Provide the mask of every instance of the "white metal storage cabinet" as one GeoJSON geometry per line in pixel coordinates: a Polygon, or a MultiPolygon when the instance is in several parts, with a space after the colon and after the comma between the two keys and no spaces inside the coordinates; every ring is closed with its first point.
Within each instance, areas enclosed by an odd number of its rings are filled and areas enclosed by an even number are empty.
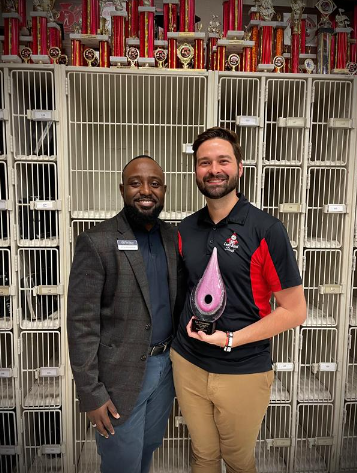
{"type": "MultiPolygon", "coordinates": [[[[62,320],[63,285],[61,280],[63,259],[59,257],[63,243],[63,226],[61,222],[61,202],[60,197],[62,189],[58,187],[58,175],[62,173],[62,155],[58,151],[58,140],[61,136],[59,124],[58,96],[59,82],[55,88],[56,70],[53,66],[36,66],[32,65],[18,66],[9,65],[2,68],[5,80],[5,104],[7,104],[9,120],[6,124],[8,195],[6,209],[10,217],[11,243],[9,290],[0,290],[0,303],[11,308],[11,318],[14,334],[15,370],[15,401],[17,422],[19,461],[18,472],[41,471],[57,471],[58,467],[64,468],[62,424],[66,420],[60,415],[55,421],[61,432],[61,442],[55,441],[53,448],[46,444],[48,437],[45,431],[38,433],[44,425],[41,419],[48,415],[41,415],[39,409],[48,408],[49,418],[62,407],[65,389],[62,379],[64,374],[62,320]],[[61,456],[60,462],[49,460],[50,455],[61,456]],[[58,453],[57,443],[62,445],[58,453]]],[[[4,253],[0,262],[6,267],[6,257],[4,253]]],[[[0,182],[3,189],[3,178],[0,182]]]]}

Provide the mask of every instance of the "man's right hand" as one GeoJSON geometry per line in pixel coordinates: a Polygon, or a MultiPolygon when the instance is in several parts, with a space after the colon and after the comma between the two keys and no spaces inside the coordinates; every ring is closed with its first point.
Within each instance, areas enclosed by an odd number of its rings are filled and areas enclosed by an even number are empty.
{"type": "Polygon", "coordinates": [[[109,438],[108,432],[113,435],[115,432],[113,427],[109,418],[108,410],[112,416],[117,419],[120,417],[112,401],[108,400],[104,405],[97,409],[87,412],[88,417],[93,426],[98,430],[99,434],[107,438],[109,438]]]}

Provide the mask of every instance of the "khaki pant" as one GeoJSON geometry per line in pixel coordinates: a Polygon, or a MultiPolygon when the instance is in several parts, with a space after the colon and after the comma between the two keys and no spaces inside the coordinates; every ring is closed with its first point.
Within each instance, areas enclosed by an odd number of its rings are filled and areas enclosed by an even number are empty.
{"type": "Polygon", "coordinates": [[[209,373],[189,362],[171,348],[171,355],[176,393],[183,416],[187,424],[192,441],[192,473],[221,473],[221,457],[225,461],[227,473],[256,473],[254,451],[261,424],[269,403],[271,386],[274,378],[273,371],[253,374],[231,375],[209,373]]]}

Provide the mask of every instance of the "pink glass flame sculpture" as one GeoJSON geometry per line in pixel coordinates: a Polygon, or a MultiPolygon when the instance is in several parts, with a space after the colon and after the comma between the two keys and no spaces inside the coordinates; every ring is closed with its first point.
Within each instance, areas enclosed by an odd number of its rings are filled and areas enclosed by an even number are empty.
{"type": "Polygon", "coordinates": [[[192,291],[190,300],[193,313],[197,318],[206,322],[214,322],[221,316],[225,308],[226,302],[226,291],[219,267],[217,253],[217,249],[215,246],[210,259],[202,277],[197,285],[192,291]]]}

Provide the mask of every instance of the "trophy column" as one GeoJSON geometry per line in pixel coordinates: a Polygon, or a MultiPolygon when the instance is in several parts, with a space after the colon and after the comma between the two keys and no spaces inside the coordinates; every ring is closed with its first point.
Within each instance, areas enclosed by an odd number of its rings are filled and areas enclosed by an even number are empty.
{"type": "Polygon", "coordinates": [[[61,31],[60,27],[57,23],[53,22],[49,22],[51,23],[48,23],[48,42],[49,48],[56,47],[60,49],[62,48],[62,44],[61,31]]]}
{"type": "Polygon", "coordinates": [[[180,0],[180,32],[195,32],[195,0],[180,0]]]}
{"type": "Polygon", "coordinates": [[[242,31],[243,27],[242,21],[243,11],[243,1],[241,0],[229,0],[229,19],[230,17],[229,26],[229,30],[234,31],[242,31]]]}
{"type": "Polygon", "coordinates": [[[155,67],[154,48],[154,24],[155,6],[139,6],[138,10],[140,18],[140,31],[139,35],[140,39],[140,56],[138,62],[140,66],[150,66],[155,67]]]}
{"type": "Polygon", "coordinates": [[[226,37],[227,33],[230,28],[229,24],[230,22],[230,7],[229,0],[225,0],[223,3],[223,36],[226,37]]]}
{"type": "Polygon", "coordinates": [[[339,27],[335,29],[336,38],[335,41],[335,57],[333,73],[345,74],[349,73],[346,67],[349,60],[348,56],[349,42],[349,36],[352,30],[351,28],[343,28],[339,27]]]}
{"type": "Polygon", "coordinates": [[[179,0],[163,0],[163,7],[164,29],[164,40],[168,40],[167,35],[170,32],[177,32],[177,22],[178,8],[179,0]]]}
{"type": "Polygon", "coordinates": [[[128,0],[127,3],[127,12],[126,33],[126,37],[129,38],[138,38],[139,36],[139,14],[138,12],[139,0],[128,0]]]}
{"type": "Polygon", "coordinates": [[[50,59],[48,55],[47,46],[48,39],[47,36],[47,13],[39,11],[37,12],[31,12],[30,15],[32,18],[32,36],[33,40],[32,45],[32,54],[31,58],[34,63],[43,63],[50,64],[50,59]]]}
{"type": "Polygon", "coordinates": [[[219,34],[215,33],[209,33],[208,37],[208,41],[207,62],[207,69],[215,70],[216,69],[215,62],[215,57],[214,48],[217,44],[219,38],[219,34]]]}
{"type": "Polygon", "coordinates": [[[3,13],[4,25],[3,55],[1,57],[1,61],[6,62],[21,63],[21,59],[18,54],[19,54],[19,34],[21,18],[18,13],[13,12],[9,13],[3,13]]]}
{"type": "Polygon", "coordinates": [[[203,69],[205,68],[204,53],[204,45],[205,33],[195,33],[195,47],[194,45],[195,50],[194,65],[194,69],[203,69]]]}
{"type": "Polygon", "coordinates": [[[99,27],[99,4],[98,0],[82,0],[82,34],[86,34],[95,35],[98,33],[99,27]]]}
{"type": "Polygon", "coordinates": [[[174,33],[169,33],[167,34],[168,38],[168,68],[171,69],[177,69],[177,36],[176,38],[177,32],[172,32],[174,33]]]}
{"type": "Polygon", "coordinates": [[[317,62],[317,74],[330,74],[331,70],[331,63],[330,59],[331,53],[331,39],[333,32],[333,27],[318,27],[317,62]]]}
{"type": "Polygon", "coordinates": [[[257,69],[258,64],[259,42],[259,31],[260,15],[257,7],[252,7],[249,11],[250,19],[250,23],[248,24],[248,28],[251,33],[251,39],[254,43],[254,46],[252,48],[252,70],[254,73],[257,69]]]}
{"type": "Polygon", "coordinates": [[[110,63],[113,65],[127,65],[127,58],[125,54],[126,39],[125,34],[126,29],[125,26],[127,15],[127,11],[117,11],[111,12],[112,30],[112,48],[113,54],[110,58],[110,63]]]}

